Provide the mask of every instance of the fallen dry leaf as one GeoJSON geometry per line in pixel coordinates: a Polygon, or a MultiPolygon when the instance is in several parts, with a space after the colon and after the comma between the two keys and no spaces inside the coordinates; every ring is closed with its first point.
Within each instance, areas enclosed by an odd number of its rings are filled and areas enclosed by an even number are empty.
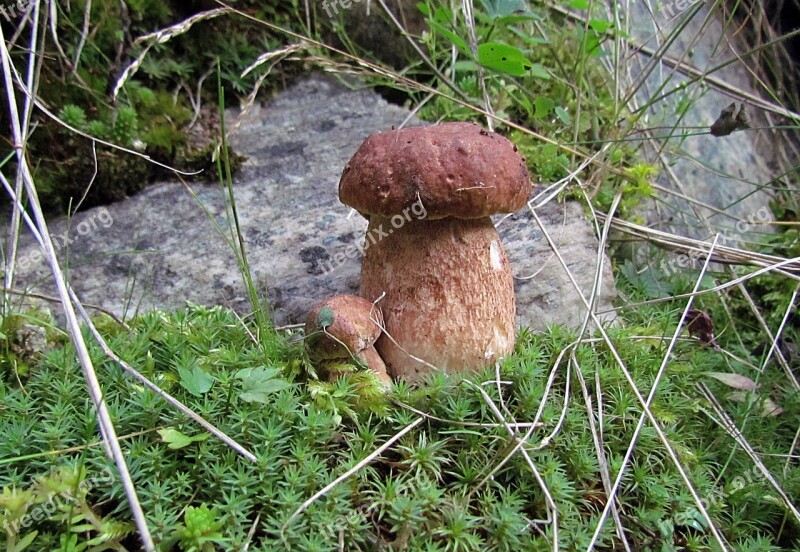
{"type": "MultiPolygon", "coordinates": [[[[768,397],[763,400],[762,408],[760,416],[765,417],[772,417],[777,416],[783,413],[783,409],[776,404],[771,398],[768,397]]],[[[726,398],[734,402],[745,403],[747,400],[747,392],[738,391],[727,394],[726,398]]]]}
{"type": "Polygon", "coordinates": [[[715,372],[703,372],[704,375],[714,378],[732,388],[745,391],[755,391],[760,386],[749,378],[739,374],[715,372]]]}

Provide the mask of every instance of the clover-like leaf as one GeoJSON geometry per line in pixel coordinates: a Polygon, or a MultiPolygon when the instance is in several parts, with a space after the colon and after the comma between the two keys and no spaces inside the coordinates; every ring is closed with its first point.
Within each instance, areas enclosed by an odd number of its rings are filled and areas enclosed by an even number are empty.
{"type": "Polygon", "coordinates": [[[242,386],[242,392],[239,397],[246,402],[255,402],[265,404],[269,403],[270,395],[291,387],[291,383],[279,377],[280,371],[276,368],[258,367],[260,368],[249,368],[237,371],[236,378],[241,380],[242,386]]]}
{"type": "Polygon", "coordinates": [[[180,376],[180,385],[191,394],[197,397],[201,396],[210,390],[214,381],[214,377],[198,366],[194,366],[191,370],[187,368],[179,368],[178,372],[180,376]]]}
{"type": "Polygon", "coordinates": [[[175,450],[183,448],[195,442],[205,441],[209,437],[209,433],[203,433],[193,436],[189,436],[175,429],[169,428],[158,430],[163,442],[167,443],[168,448],[175,450]]]}

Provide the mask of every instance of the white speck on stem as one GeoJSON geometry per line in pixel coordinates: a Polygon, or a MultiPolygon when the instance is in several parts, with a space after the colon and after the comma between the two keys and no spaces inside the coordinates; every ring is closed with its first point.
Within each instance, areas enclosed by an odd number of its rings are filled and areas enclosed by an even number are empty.
{"type": "Polygon", "coordinates": [[[493,240],[490,245],[490,261],[491,265],[494,270],[502,270],[503,266],[500,245],[497,240],[493,240]]]}

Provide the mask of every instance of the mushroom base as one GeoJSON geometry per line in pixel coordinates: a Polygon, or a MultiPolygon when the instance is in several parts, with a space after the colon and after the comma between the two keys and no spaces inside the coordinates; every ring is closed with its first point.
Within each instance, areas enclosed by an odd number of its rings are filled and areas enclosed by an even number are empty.
{"type": "Polygon", "coordinates": [[[413,220],[395,229],[390,218],[371,216],[362,266],[360,295],[371,302],[385,292],[385,296],[378,304],[383,312],[386,331],[375,344],[391,375],[413,381],[435,369],[456,372],[478,371],[513,351],[515,337],[515,300],[510,266],[497,232],[490,218],[464,220],[449,218],[434,220],[413,220]],[[370,237],[382,237],[371,242],[370,237]]]}

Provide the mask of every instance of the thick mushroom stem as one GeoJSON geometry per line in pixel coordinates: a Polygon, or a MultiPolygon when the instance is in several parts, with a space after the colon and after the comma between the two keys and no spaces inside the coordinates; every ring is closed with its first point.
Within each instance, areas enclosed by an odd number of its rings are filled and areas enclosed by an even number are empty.
{"type": "Polygon", "coordinates": [[[508,260],[494,225],[488,217],[464,220],[451,217],[435,220],[417,220],[393,229],[389,218],[372,215],[368,234],[386,233],[385,237],[367,248],[363,259],[360,295],[371,302],[386,293],[379,303],[384,316],[385,332],[375,344],[391,375],[413,381],[432,370],[426,363],[449,372],[476,371],[511,353],[515,339],[515,305],[512,274],[508,260]]]}

